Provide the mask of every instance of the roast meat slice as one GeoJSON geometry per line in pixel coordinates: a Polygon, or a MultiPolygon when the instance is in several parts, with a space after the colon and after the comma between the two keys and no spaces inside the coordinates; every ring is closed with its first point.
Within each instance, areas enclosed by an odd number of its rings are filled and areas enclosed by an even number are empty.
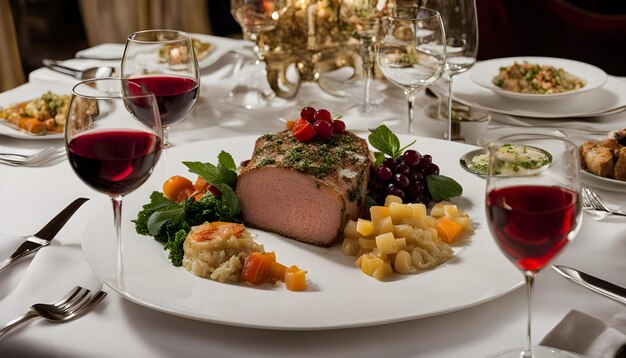
{"type": "Polygon", "coordinates": [[[289,130],[277,133],[265,135],[257,140],[251,160],[242,170],[239,176],[236,192],[239,198],[245,225],[273,232],[304,242],[321,246],[331,246],[339,240],[346,222],[351,219],[355,220],[362,214],[370,171],[370,162],[367,144],[364,140],[350,133],[334,135],[331,140],[302,143],[296,140],[289,130]]]}

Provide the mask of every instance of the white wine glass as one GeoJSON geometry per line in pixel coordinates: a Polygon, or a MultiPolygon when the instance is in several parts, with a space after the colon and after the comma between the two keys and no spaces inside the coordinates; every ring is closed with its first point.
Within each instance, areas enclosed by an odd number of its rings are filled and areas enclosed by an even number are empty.
{"type": "Polygon", "coordinates": [[[77,84],[72,91],[64,137],[69,163],[77,176],[91,188],[110,197],[113,205],[114,221],[117,243],[117,287],[124,290],[123,247],[121,229],[122,201],[124,196],[141,186],[150,176],[162,152],[162,127],[156,97],[150,92],[128,94],[125,90],[129,80],[106,78],[83,81],[77,84]]]}
{"type": "Polygon", "coordinates": [[[194,107],[199,94],[200,80],[200,74],[197,60],[190,36],[184,32],[175,30],[155,29],[135,32],[128,36],[121,64],[120,77],[130,79],[127,83],[133,85],[128,88],[129,93],[153,92],[156,97],[164,131],[163,137],[165,149],[171,146],[168,137],[169,130],[171,126],[184,120],[194,107]]]}
{"type": "Polygon", "coordinates": [[[383,75],[390,81],[404,90],[408,106],[408,132],[413,134],[414,114],[413,106],[416,93],[421,89],[435,82],[442,74],[444,70],[446,54],[445,35],[442,20],[438,12],[434,10],[420,7],[407,11],[397,12],[386,20],[382,37],[377,47],[376,56],[379,67],[383,75]]]}
{"type": "Polygon", "coordinates": [[[580,195],[581,186],[579,156],[577,146],[563,137],[544,135],[520,134],[501,138],[489,146],[489,165],[486,186],[486,199],[487,223],[497,244],[505,256],[523,273],[526,284],[528,304],[527,329],[527,343],[525,347],[515,348],[493,355],[492,357],[538,358],[543,357],[575,357],[567,352],[547,347],[533,346],[531,338],[532,296],[534,280],[538,272],[545,267],[574,239],[582,221],[580,195]]]}
{"type": "Polygon", "coordinates": [[[475,0],[420,0],[419,5],[436,10],[441,14],[446,35],[446,66],[443,78],[447,86],[447,103],[446,110],[442,111],[441,95],[437,103],[437,116],[444,119],[444,139],[452,140],[453,103],[452,98],[453,80],[455,76],[468,70],[475,64],[477,55],[479,32],[478,28],[476,7],[475,0]]]}
{"type": "Polygon", "coordinates": [[[252,66],[247,66],[241,71],[246,77],[244,81],[239,81],[227,96],[224,101],[240,107],[251,109],[268,106],[275,95],[267,81],[267,72],[263,64],[265,59],[258,41],[261,34],[271,31],[276,27],[280,14],[280,1],[268,0],[231,0],[230,5],[231,14],[239,24],[242,29],[244,39],[255,43],[253,50],[255,56],[255,60],[252,66]]]}

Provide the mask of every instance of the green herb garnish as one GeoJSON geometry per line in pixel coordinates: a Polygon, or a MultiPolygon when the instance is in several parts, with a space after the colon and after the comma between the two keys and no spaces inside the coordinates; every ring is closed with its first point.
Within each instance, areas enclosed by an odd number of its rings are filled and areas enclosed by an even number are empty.
{"type": "Polygon", "coordinates": [[[462,194],[463,190],[462,186],[457,182],[453,179],[443,175],[431,174],[427,178],[428,189],[432,197],[436,201],[449,200],[450,197],[460,196],[462,194]]]}
{"type": "MultiPolygon", "coordinates": [[[[370,144],[381,152],[389,156],[394,159],[401,155],[404,151],[406,149],[415,143],[415,141],[404,147],[400,148],[400,142],[397,136],[383,124],[371,132],[368,138],[370,144]]],[[[378,156],[377,159],[378,162],[378,156]]]]}

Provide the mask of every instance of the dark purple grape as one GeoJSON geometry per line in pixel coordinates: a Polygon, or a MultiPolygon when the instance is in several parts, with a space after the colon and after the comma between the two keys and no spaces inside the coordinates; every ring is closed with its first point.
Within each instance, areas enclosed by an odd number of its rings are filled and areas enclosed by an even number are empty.
{"type": "Polygon", "coordinates": [[[408,175],[410,172],[410,168],[408,165],[404,164],[400,164],[396,166],[394,172],[398,174],[408,175]]]}
{"type": "Polygon", "coordinates": [[[421,157],[420,163],[428,164],[432,163],[432,159],[431,155],[427,154],[421,157]]]}
{"type": "Polygon", "coordinates": [[[424,177],[423,173],[419,170],[412,169],[408,176],[408,177],[411,182],[416,183],[421,181],[424,177]]]}
{"type": "Polygon", "coordinates": [[[409,187],[410,182],[407,176],[406,176],[402,174],[396,173],[393,178],[393,182],[399,187],[401,188],[405,188],[409,187]]]}
{"type": "Polygon", "coordinates": [[[369,190],[371,191],[378,192],[382,191],[384,187],[383,183],[378,180],[377,178],[373,177],[372,177],[369,182],[369,190]]]}
{"type": "Polygon", "coordinates": [[[428,166],[427,170],[428,174],[439,174],[440,170],[438,166],[436,164],[432,163],[428,166]]]}
{"type": "Polygon", "coordinates": [[[394,161],[394,165],[395,164],[394,166],[405,165],[406,164],[404,158],[401,156],[397,157],[394,161]]]}
{"type": "Polygon", "coordinates": [[[376,173],[378,178],[383,181],[389,181],[392,177],[393,174],[390,168],[386,166],[383,165],[378,168],[376,173]]]}
{"type": "Polygon", "coordinates": [[[387,194],[390,195],[394,195],[404,199],[405,195],[404,191],[402,189],[391,183],[387,185],[387,194]]]}
{"type": "Polygon", "coordinates": [[[390,168],[395,166],[395,161],[391,158],[385,158],[387,159],[383,160],[382,165],[390,168]]]}
{"type": "Polygon", "coordinates": [[[406,164],[413,167],[414,166],[418,164],[421,158],[421,156],[417,151],[413,150],[406,150],[403,155],[406,164]]]}

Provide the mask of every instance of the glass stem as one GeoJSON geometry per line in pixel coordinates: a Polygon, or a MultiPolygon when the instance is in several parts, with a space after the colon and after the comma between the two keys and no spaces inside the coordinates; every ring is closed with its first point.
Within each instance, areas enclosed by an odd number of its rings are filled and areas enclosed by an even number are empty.
{"type": "Polygon", "coordinates": [[[525,271],[524,273],[527,292],[527,304],[528,308],[527,319],[527,338],[526,349],[522,353],[521,358],[533,358],[532,341],[532,328],[531,330],[532,322],[532,292],[533,288],[534,280],[536,273],[532,271],[525,271]]]}
{"type": "Polygon", "coordinates": [[[362,38],[361,51],[361,55],[363,63],[363,74],[364,90],[363,105],[366,112],[370,110],[372,106],[371,99],[371,84],[373,75],[374,53],[373,49],[374,39],[367,37],[362,38]]]}
{"type": "Polygon", "coordinates": [[[408,133],[412,134],[413,132],[414,111],[413,104],[414,106],[415,95],[415,91],[413,90],[406,90],[404,91],[406,96],[408,107],[408,133]]]}
{"type": "Polygon", "coordinates": [[[162,130],[163,148],[166,149],[170,147],[171,146],[168,139],[169,130],[169,126],[164,126],[163,125],[162,130]]]}
{"type": "Polygon", "coordinates": [[[453,102],[452,97],[452,93],[453,77],[449,76],[447,80],[448,88],[447,107],[448,111],[446,120],[445,118],[444,135],[444,139],[452,141],[452,116],[453,118],[452,106],[453,102]]]}
{"type": "Polygon", "coordinates": [[[116,197],[111,197],[113,206],[114,216],[114,224],[116,233],[117,247],[117,285],[120,290],[125,290],[124,276],[123,263],[123,246],[121,230],[122,198],[122,196],[114,196],[116,197]]]}

